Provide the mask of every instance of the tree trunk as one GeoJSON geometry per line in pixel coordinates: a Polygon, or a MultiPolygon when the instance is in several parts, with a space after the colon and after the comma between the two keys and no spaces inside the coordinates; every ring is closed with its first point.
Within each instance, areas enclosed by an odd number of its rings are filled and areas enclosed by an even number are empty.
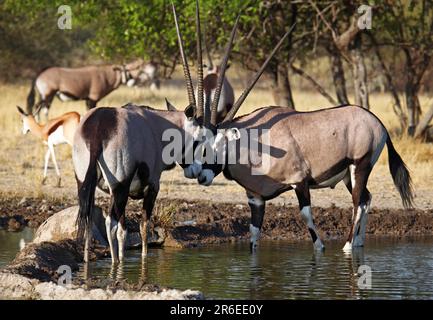
{"type": "Polygon", "coordinates": [[[387,89],[390,91],[394,101],[393,108],[394,112],[399,119],[402,132],[403,132],[407,125],[407,117],[403,110],[401,102],[396,88],[392,79],[392,76],[389,70],[385,64],[384,60],[381,54],[375,38],[372,33],[368,33],[371,39],[373,44],[373,48],[377,59],[380,65],[382,74],[385,76],[387,89]]]}
{"type": "Polygon", "coordinates": [[[287,66],[282,65],[278,65],[277,70],[273,72],[272,81],[272,94],[276,105],[281,106],[287,107],[291,109],[295,110],[295,105],[293,99],[289,78],[288,70],[287,66]]]}
{"type": "Polygon", "coordinates": [[[331,71],[333,79],[333,83],[336,91],[337,101],[338,99],[339,104],[349,104],[349,101],[347,95],[345,79],[344,71],[340,54],[339,53],[336,48],[328,48],[328,52],[330,53],[331,65],[331,71]]]}
{"type": "Polygon", "coordinates": [[[408,133],[410,136],[414,136],[415,130],[417,125],[419,121],[420,109],[420,105],[418,97],[418,91],[413,84],[409,79],[412,76],[408,76],[408,81],[407,81],[405,90],[406,98],[406,102],[408,114],[408,133]]]}
{"type": "Polygon", "coordinates": [[[427,113],[426,113],[420,121],[416,128],[415,133],[415,138],[419,138],[423,136],[430,122],[433,118],[433,106],[431,106],[427,113]]]}
{"type": "Polygon", "coordinates": [[[369,100],[367,82],[367,72],[362,51],[361,44],[361,34],[358,34],[353,41],[353,45],[350,51],[352,58],[352,62],[354,81],[355,100],[355,104],[359,105],[369,110],[369,100]]]}

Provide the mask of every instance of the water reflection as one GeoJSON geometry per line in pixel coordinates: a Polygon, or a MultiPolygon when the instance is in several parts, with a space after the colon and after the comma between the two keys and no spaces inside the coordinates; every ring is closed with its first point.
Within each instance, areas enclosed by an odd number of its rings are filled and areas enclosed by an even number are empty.
{"type": "MultiPolygon", "coordinates": [[[[315,252],[309,242],[299,243],[261,241],[259,252],[253,255],[249,253],[248,243],[237,243],[204,248],[186,249],[150,249],[143,269],[140,251],[129,251],[119,277],[119,270],[113,280],[124,279],[132,283],[155,283],[166,286],[184,289],[190,288],[200,290],[208,297],[215,298],[268,299],[292,299],[297,298],[310,299],[314,298],[353,299],[378,298],[382,299],[419,298],[424,299],[433,298],[433,284],[432,275],[433,265],[432,238],[425,238],[414,241],[388,240],[368,240],[365,248],[356,248],[350,255],[345,255],[342,250],[343,243],[328,242],[326,252],[315,252]],[[366,265],[372,268],[372,289],[361,289],[358,284],[361,274],[358,273],[359,267],[366,265]]],[[[96,263],[92,269],[92,276],[103,278],[110,272],[111,265],[110,258],[96,263]]]]}
{"type": "Polygon", "coordinates": [[[0,269],[6,265],[14,259],[16,255],[25,244],[32,241],[34,234],[34,229],[28,228],[24,228],[24,230],[17,232],[9,232],[5,230],[0,230],[0,269]]]}

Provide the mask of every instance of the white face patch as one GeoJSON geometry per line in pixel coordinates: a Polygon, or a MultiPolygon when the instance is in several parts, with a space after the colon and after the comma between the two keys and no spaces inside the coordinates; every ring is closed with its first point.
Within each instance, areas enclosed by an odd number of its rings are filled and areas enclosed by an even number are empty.
{"type": "Polygon", "coordinates": [[[200,126],[196,124],[194,119],[190,119],[186,118],[184,122],[184,130],[193,140],[194,141],[198,140],[201,135],[201,130],[200,126]]]}
{"type": "Polygon", "coordinates": [[[212,148],[216,153],[220,152],[225,146],[226,142],[224,134],[220,132],[219,131],[215,137],[214,144],[213,142],[212,148]]]}
{"type": "Polygon", "coordinates": [[[129,87],[133,87],[135,84],[136,80],[134,79],[129,79],[126,83],[127,86],[129,87]]]}
{"type": "Polygon", "coordinates": [[[30,130],[29,123],[28,125],[28,120],[25,118],[23,118],[23,125],[22,132],[24,135],[28,133],[30,130]]]}

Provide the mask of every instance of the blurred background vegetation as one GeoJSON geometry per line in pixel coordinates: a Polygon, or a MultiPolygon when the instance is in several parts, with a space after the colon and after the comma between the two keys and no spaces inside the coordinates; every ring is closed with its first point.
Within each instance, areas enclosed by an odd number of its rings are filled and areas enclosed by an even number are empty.
{"type": "MultiPolygon", "coordinates": [[[[430,95],[433,85],[431,60],[433,53],[433,2],[425,0],[344,1],[250,0],[200,0],[201,16],[205,42],[215,60],[222,54],[237,13],[241,16],[235,47],[231,58],[236,70],[256,71],[279,38],[296,22],[294,31],[265,74],[276,104],[296,108],[293,97],[295,90],[316,90],[332,104],[355,103],[370,108],[369,94],[381,91],[392,98],[391,108],[398,119],[401,133],[423,138],[430,134],[429,124],[433,116],[433,105],[421,106],[419,95],[430,95]],[[370,5],[372,14],[371,29],[359,28],[358,20],[365,17],[365,11],[359,11],[360,5],[370,5]]],[[[72,27],[69,31],[57,28],[58,8],[64,1],[53,0],[29,1],[5,0],[0,3],[0,81],[13,83],[31,80],[43,69],[49,66],[79,66],[96,63],[126,62],[138,56],[158,64],[161,78],[171,78],[179,60],[175,29],[169,0],[129,0],[85,1],[69,0],[66,4],[72,8],[72,27]]],[[[190,63],[194,64],[195,48],[194,0],[173,0],[176,6],[190,63]]]]}

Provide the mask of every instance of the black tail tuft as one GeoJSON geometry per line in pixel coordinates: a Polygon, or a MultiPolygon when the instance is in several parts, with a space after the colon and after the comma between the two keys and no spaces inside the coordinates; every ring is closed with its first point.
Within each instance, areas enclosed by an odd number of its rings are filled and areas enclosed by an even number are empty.
{"type": "Polygon", "coordinates": [[[388,153],[389,168],[395,185],[399,193],[403,203],[403,205],[406,209],[414,207],[413,198],[413,192],[411,179],[410,174],[405,164],[400,156],[395,149],[389,135],[386,142],[387,145],[388,153]]]}
{"type": "Polygon", "coordinates": [[[33,114],[33,109],[35,101],[35,87],[36,79],[38,78],[34,78],[32,82],[30,91],[27,97],[27,112],[29,115],[33,114]]]}
{"type": "Polygon", "coordinates": [[[86,173],[85,178],[78,190],[79,204],[79,210],[76,223],[78,227],[78,231],[77,236],[78,239],[83,239],[87,228],[87,226],[91,226],[92,220],[92,215],[94,204],[95,191],[97,184],[97,158],[99,157],[100,151],[94,152],[93,153],[91,149],[90,156],[89,166],[86,173]]]}

